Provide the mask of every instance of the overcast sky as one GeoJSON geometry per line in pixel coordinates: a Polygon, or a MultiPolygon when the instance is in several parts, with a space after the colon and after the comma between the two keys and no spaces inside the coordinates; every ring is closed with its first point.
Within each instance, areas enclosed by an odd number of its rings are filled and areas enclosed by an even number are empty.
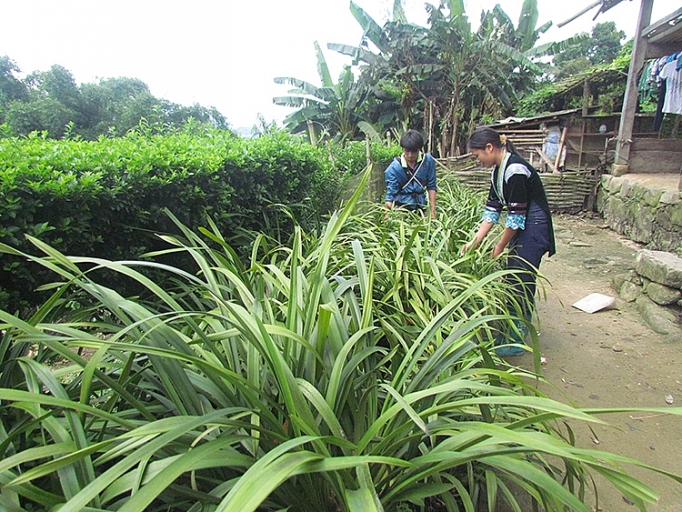
{"type": "MultiPolygon", "coordinates": [[[[271,103],[274,96],[285,95],[289,87],[273,83],[274,76],[292,76],[319,85],[313,42],[320,41],[335,80],[349,59],[326,49],[326,43],[359,44],[362,31],[350,12],[348,0],[82,0],[0,0],[0,11],[3,21],[0,31],[0,56],[5,55],[16,62],[24,74],[47,70],[56,63],[71,71],[77,83],[96,82],[102,78],[125,77],[142,79],[149,87],[154,96],[185,105],[196,103],[217,108],[233,127],[252,127],[260,113],[268,120],[281,121],[291,110],[271,103]]],[[[539,25],[551,20],[554,25],[540,42],[561,40],[583,31],[589,32],[596,22],[612,21],[631,38],[635,33],[640,0],[626,0],[595,20],[596,8],[562,28],[555,26],[590,5],[594,0],[539,0],[539,25]]],[[[523,0],[464,0],[471,24],[477,25],[482,9],[489,10],[498,2],[513,20],[517,22],[523,0]]],[[[381,25],[389,18],[393,0],[355,0],[381,25]]],[[[404,0],[409,21],[424,25],[426,18],[423,0],[404,0]]],[[[652,22],[679,8],[682,2],[675,0],[655,0],[652,22]]]]}

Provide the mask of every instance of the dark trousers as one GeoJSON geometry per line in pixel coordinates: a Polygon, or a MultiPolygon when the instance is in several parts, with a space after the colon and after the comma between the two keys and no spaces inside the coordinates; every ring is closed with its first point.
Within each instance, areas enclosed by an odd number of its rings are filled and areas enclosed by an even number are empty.
{"type": "Polygon", "coordinates": [[[664,114],[662,110],[664,105],[667,88],[666,81],[661,79],[661,83],[659,87],[658,96],[657,108],[655,114],[652,131],[659,131],[663,122],[664,114]]]}
{"type": "Polygon", "coordinates": [[[395,206],[409,211],[420,213],[421,215],[425,215],[426,211],[424,205],[417,203],[406,203],[394,202],[395,206]]]}
{"type": "Polygon", "coordinates": [[[528,319],[532,316],[536,286],[537,274],[543,255],[549,251],[551,245],[550,240],[551,233],[550,226],[550,220],[547,214],[536,205],[532,203],[526,218],[525,229],[519,230],[509,244],[510,251],[507,261],[507,268],[522,271],[508,278],[517,292],[517,299],[522,308],[523,316],[528,319]]]}

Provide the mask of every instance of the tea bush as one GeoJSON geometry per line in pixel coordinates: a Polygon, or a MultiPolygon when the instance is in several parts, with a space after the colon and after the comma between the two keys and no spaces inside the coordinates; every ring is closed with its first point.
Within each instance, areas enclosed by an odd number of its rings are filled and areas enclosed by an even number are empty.
{"type": "MultiPolygon", "coordinates": [[[[26,138],[0,138],[0,242],[22,250],[30,250],[24,235],[31,235],[64,253],[111,259],[137,259],[143,252],[158,250],[160,241],[155,235],[174,229],[162,210],[168,209],[184,224],[194,229],[205,223],[206,215],[210,216],[226,238],[236,245],[245,232],[267,228],[285,238],[291,230],[291,218],[273,203],[286,205],[300,223],[316,220],[320,213],[334,206],[338,191],[338,173],[334,172],[325,152],[286,134],[278,133],[256,139],[241,139],[228,132],[188,124],[184,130],[162,135],[134,131],[122,138],[101,138],[96,141],[70,140],[61,141],[47,140],[37,132],[26,138]]],[[[11,310],[36,303],[35,289],[45,281],[43,270],[22,263],[18,257],[3,255],[0,260],[3,270],[0,282],[0,306],[11,310]]],[[[178,262],[170,255],[169,262],[178,262]]]]}
{"type": "MultiPolygon", "coordinates": [[[[359,174],[364,168],[367,162],[367,146],[365,141],[353,141],[344,145],[334,144],[329,144],[328,149],[334,168],[340,172],[345,178],[359,174]]],[[[387,167],[393,158],[401,154],[402,150],[398,143],[388,145],[372,141],[370,144],[370,157],[373,162],[383,167],[387,167]]]]}

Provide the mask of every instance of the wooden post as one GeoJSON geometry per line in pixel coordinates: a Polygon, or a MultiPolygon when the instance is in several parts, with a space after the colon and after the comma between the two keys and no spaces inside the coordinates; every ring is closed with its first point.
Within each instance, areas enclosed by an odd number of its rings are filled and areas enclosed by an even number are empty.
{"type": "Polygon", "coordinates": [[[307,124],[309,135],[311,145],[316,146],[317,146],[317,141],[314,129],[313,123],[311,120],[307,120],[307,124]]]}
{"type": "Polygon", "coordinates": [[[591,84],[589,79],[586,79],[584,83],[583,93],[582,116],[584,117],[589,115],[589,111],[591,92],[591,84]]]}
{"type": "Polygon", "coordinates": [[[582,165],[583,154],[585,134],[586,128],[586,121],[583,117],[581,125],[581,130],[580,143],[578,155],[578,170],[580,170],[582,165]]]}
{"type": "Polygon", "coordinates": [[[370,138],[369,134],[366,134],[366,161],[367,165],[371,165],[372,161],[371,156],[371,151],[370,138]]]}
{"type": "Polygon", "coordinates": [[[636,110],[638,103],[638,75],[643,66],[648,41],[642,35],[643,30],[650,24],[653,5],[653,0],[641,0],[641,4],[635,36],[634,43],[621,116],[621,121],[616,142],[616,149],[612,174],[617,176],[627,173],[636,110]]]}

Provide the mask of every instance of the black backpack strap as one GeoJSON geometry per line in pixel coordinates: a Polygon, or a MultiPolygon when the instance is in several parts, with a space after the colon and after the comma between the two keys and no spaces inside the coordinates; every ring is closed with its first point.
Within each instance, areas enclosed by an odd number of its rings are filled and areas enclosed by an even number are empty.
{"type": "MultiPolygon", "coordinates": [[[[401,162],[401,166],[405,173],[408,178],[407,182],[402,186],[400,190],[402,190],[413,181],[417,182],[424,191],[425,189],[424,185],[416,177],[417,173],[426,159],[426,155],[425,154],[421,161],[415,170],[411,172],[409,168],[403,167],[401,162]]],[[[395,159],[399,160],[398,158],[395,159]]]]}

